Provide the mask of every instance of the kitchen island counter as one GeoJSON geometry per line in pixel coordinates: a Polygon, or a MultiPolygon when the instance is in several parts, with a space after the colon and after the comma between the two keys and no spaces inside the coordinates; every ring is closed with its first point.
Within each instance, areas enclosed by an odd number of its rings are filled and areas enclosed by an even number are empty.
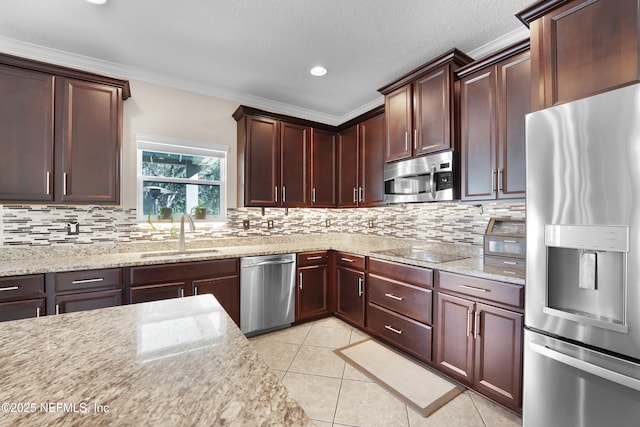
{"type": "Polygon", "coordinates": [[[169,425],[174,426],[217,425],[312,426],[313,422],[278,380],[212,295],[199,296],[0,323],[0,425],[169,425]]]}

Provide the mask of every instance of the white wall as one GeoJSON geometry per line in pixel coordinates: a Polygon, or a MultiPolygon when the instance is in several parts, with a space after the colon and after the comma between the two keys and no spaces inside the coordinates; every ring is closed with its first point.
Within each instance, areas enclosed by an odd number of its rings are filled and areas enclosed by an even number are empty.
{"type": "Polygon", "coordinates": [[[228,181],[227,196],[227,207],[232,208],[237,206],[237,149],[236,121],[231,116],[239,104],[230,101],[139,81],[130,81],[132,96],[124,102],[122,161],[121,205],[124,209],[136,208],[136,148],[135,133],[142,133],[182,139],[225,144],[229,146],[227,177],[228,181]]]}

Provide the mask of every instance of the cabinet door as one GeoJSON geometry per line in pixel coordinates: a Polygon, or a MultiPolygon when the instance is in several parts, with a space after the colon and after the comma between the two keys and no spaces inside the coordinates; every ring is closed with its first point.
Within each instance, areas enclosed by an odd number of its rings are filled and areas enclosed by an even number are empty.
{"type": "Polygon", "coordinates": [[[303,320],[315,316],[328,313],[327,304],[328,270],[328,265],[317,265],[298,268],[296,299],[296,321],[303,320]]]}
{"type": "Polygon", "coordinates": [[[44,297],[39,299],[35,299],[19,301],[0,303],[0,321],[6,321],[22,319],[34,317],[38,317],[45,314],[45,301],[44,297]]]}
{"type": "Polygon", "coordinates": [[[446,150],[451,148],[451,127],[450,120],[453,113],[451,107],[452,92],[451,87],[451,78],[449,74],[449,66],[444,66],[414,82],[414,121],[413,152],[414,156],[446,150]]]}
{"type": "Polygon", "coordinates": [[[336,203],[336,134],[332,132],[317,129],[313,129],[311,159],[311,205],[315,207],[335,207],[336,203]]]}
{"type": "Polygon", "coordinates": [[[200,295],[209,293],[214,295],[214,296],[237,325],[240,326],[240,307],[239,284],[239,279],[237,275],[230,277],[224,277],[195,280],[193,282],[193,295],[200,295]]]}
{"type": "Polygon", "coordinates": [[[496,124],[495,101],[496,83],[495,68],[491,67],[487,70],[472,74],[461,81],[461,184],[462,200],[487,200],[496,198],[497,171],[496,164],[496,124]]]}
{"type": "Polygon", "coordinates": [[[281,205],[285,207],[307,207],[310,203],[310,174],[311,128],[292,124],[281,121],[281,143],[280,147],[281,159],[280,163],[281,167],[281,205]]]}
{"type": "Polygon", "coordinates": [[[120,141],[122,130],[122,89],[102,84],[71,79],[61,78],[58,82],[58,99],[56,123],[56,139],[59,170],[57,171],[55,184],[57,199],[64,202],[97,203],[118,203],[120,182],[120,141]]]}
{"type": "Polygon", "coordinates": [[[153,301],[173,298],[184,297],[185,295],[185,291],[187,287],[185,282],[174,282],[176,283],[155,284],[131,287],[129,291],[129,303],[136,303],[153,301]]]}
{"type": "Polygon", "coordinates": [[[437,366],[444,372],[465,383],[471,384],[473,380],[473,356],[474,352],[473,325],[474,302],[442,293],[438,293],[437,300],[437,320],[436,324],[437,330],[435,359],[437,366]]]}
{"type": "Polygon", "coordinates": [[[340,133],[338,137],[337,156],[338,165],[337,172],[337,203],[338,207],[357,207],[358,169],[358,130],[359,126],[353,126],[340,133]]]}
{"type": "Polygon", "coordinates": [[[343,318],[361,327],[364,327],[364,312],[365,308],[364,285],[364,273],[346,268],[337,267],[337,314],[343,318]]]}
{"type": "Polygon", "coordinates": [[[385,96],[385,114],[386,128],[385,161],[391,161],[411,157],[412,119],[412,85],[408,84],[390,93],[385,96]]]}
{"type": "Polygon", "coordinates": [[[479,391],[514,409],[518,409],[521,405],[522,351],[523,315],[518,313],[478,303],[476,309],[474,321],[474,335],[476,336],[474,382],[479,391]]]}
{"type": "Polygon", "coordinates": [[[280,177],[279,121],[258,116],[246,116],[245,166],[245,206],[269,206],[273,207],[279,205],[280,177]]]}
{"type": "Polygon", "coordinates": [[[0,146],[2,150],[0,157],[0,200],[19,201],[53,201],[54,118],[54,76],[8,66],[0,65],[0,91],[3,100],[0,104],[0,146]]]}
{"type": "Polygon", "coordinates": [[[94,309],[118,306],[122,304],[122,290],[108,290],[110,291],[90,292],[64,295],[55,297],[56,314],[90,310],[94,309]]]}
{"type": "Polygon", "coordinates": [[[525,115],[531,111],[531,82],[530,54],[526,52],[497,64],[498,80],[497,104],[499,133],[498,138],[498,199],[525,198],[525,115]]]}
{"type": "Polygon", "coordinates": [[[384,204],[384,147],[385,143],[384,134],[384,113],[367,120],[360,124],[359,141],[359,177],[358,200],[359,206],[365,207],[380,206],[384,204]]]}

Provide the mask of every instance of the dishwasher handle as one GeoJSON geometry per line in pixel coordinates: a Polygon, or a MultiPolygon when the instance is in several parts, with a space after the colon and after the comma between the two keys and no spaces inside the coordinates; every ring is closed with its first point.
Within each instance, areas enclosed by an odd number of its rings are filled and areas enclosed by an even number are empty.
{"type": "Polygon", "coordinates": [[[264,261],[252,264],[250,264],[242,266],[242,268],[248,268],[260,266],[271,265],[277,265],[290,264],[294,263],[294,260],[272,260],[270,261],[264,261]]]}

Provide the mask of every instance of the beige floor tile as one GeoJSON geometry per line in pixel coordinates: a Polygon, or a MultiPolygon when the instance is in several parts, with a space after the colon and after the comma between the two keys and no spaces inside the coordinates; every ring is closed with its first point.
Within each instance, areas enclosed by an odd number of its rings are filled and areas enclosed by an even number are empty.
{"type": "Polygon", "coordinates": [[[339,327],[351,330],[352,326],[335,317],[329,317],[322,319],[318,320],[313,323],[313,327],[330,327],[335,328],[339,327]]]}
{"type": "Polygon", "coordinates": [[[304,324],[302,325],[296,326],[254,337],[249,340],[254,341],[274,341],[293,344],[302,344],[311,329],[312,325],[308,324],[304,324]]]}
{"type": "Polygon", "coordinates": [[[468,393],[466,391],[426,418],[409,408],[408,409],[410,427],[486,427],[482,419],[468,393]]]}
{"type": "Polygon", "coordinates": [[[286,371],[294,358],[298,352],[300,345],[263,340],[264,339],[256,340],[255,339],[250,341],[253,346],[261,357],[267,362],[271,369],[277,370],[286,371]]]}
{"type": "Polygon", "coordinates": [[[370,378],[366,376],[359,371],[348,363],[346,363],[344,372],[343,377],[343,379],[358,381],[373,382],[370,378]]]}
{"type": "Polygon", "coordinates": [[[302,373],[306,374],[319,375],[336,378],[342,378],[345,362],[335,354],[331,348],[311,346],[303,345],[292,362],[288,370],[290,372],[302,373]]]}
{"type": "Polygon", "coordinates": [[[303,344],[308,345],[324,347],[328,347],[333,349],[343,347],[349,344],[352,331],[341,327],[334,327],[314,326],[309,332],[303,344]]]}
{"type": "Polygon", "coordinates": [[[350,342],[348,343],[353,343],[364,340],[364,339],[371,338],[370,335],[367,334],[355,328],[353,328],[351,332],[350,342]]]}
{"type": "Polygon", "coordinates": [[[355,426],[383,426],[388,427],[392,426],[403,427],[408,427],[407,406],[374,383],[347,380],[343,380],[334,423],[355,426]]]}
{"type": "Polygon", "coordinates": [[[271,372],[273,372],[280,381],[281,381],[284,376],[286,373],[286,371],[277,370],[273,370],[272,368],[271,372]]]}
{"type": "Polygon", "coordinates": [[[331,423],[333,421],[340,389],[341,380],[337,378],[331,378],[320,376],[288,372],[284,377],[282,381],[293,398],[298,401],[310,418],[331,423]]]}
{"type": "Polygon", "coordinates": [[[512,412],[500,406],[481,395],[474,392],[468,392],[472,400],[475,404],[487,427],[517,427],[522,425],[522,421],[521,418],[512,412]]]}
{"type": "Polygon", "coordinates": [[[313,420],[313,422],[317,425],[315,426],[322,427],[331,427],[335,425],[330,422],[321,421],[317,420],[313,420]]]}

